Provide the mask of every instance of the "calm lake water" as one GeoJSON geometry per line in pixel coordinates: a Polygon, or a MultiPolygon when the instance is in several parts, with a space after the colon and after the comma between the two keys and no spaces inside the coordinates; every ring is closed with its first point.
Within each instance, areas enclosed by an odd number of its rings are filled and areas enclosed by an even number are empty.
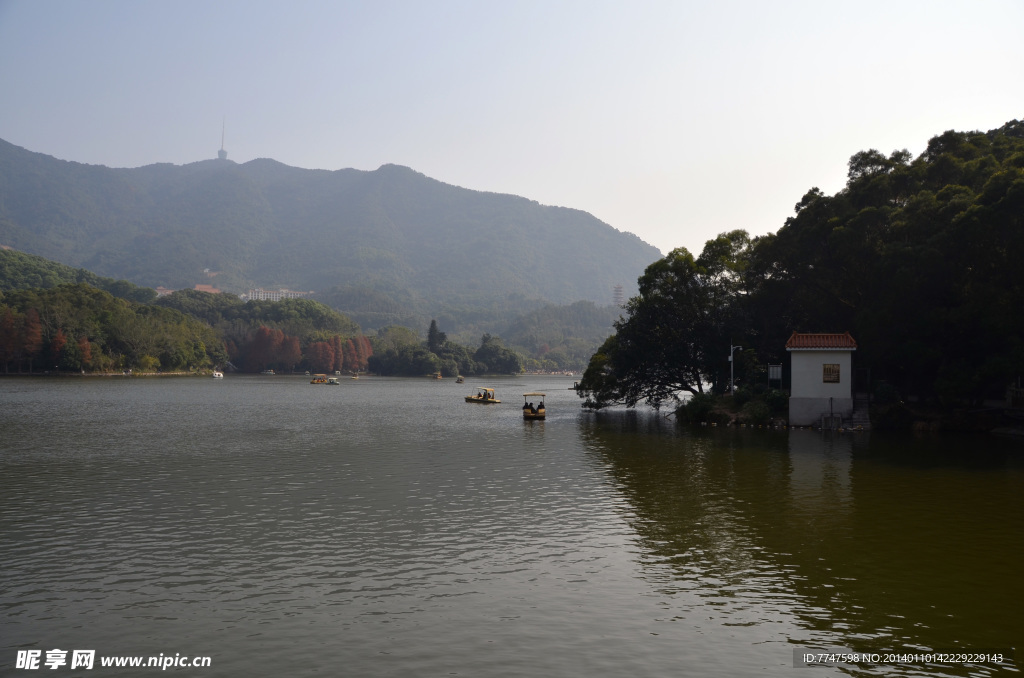
{"type": "Polygon", "coordinates": [[[872,664],[795,668],[793,651],[1006,650],[1024,642],[1024,443],[993,438],[893,438],[880,435],[719,429],[684,432],[653,412],[582,413],[570,379],[539,377],[487,379],[505,402],[490,407],[463,402],[476,382],[365,378],[335,386],[311,386],[305,377],[230,376],[225,379],[0,379],[0,675],[35,675],[15,667],[18,650],[95,649],[96,667],[85,671],[62,667],[46,675],[141,675],[152,671],[99,667],[101,656],[209,656],[211,667],[168,670],[196,676],[632,676],[1005,675],[1018,665],[872,664]],[[547,390],[548,421],[522,422],[521,392],[547,390]]]}

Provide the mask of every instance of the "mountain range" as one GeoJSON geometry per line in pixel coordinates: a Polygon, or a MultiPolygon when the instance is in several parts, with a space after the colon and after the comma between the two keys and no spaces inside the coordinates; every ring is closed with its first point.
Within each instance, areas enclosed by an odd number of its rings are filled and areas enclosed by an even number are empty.
{"type": "Polygon", "coordinates": [[[452,331],[476,313],[528,312],[549,303],[568,304],[582,299],[608,306],[619,284],[627,297],[635,293],[637,276],[662,254],[654,247],[579,210],[541,205],[526,198],[455,187],[399,165],[385,165],[374,171],[300,169],[264,158],[239,164],[223,158],[182,165],[157,164],[136,168],[112,168],[66,161],[30,151],[0,140],[0,245],[147,287],[181,288],[204,284],[238,294],[254,287],[315,291],[316,297],[370,327],[440,315],[452,331]]]}

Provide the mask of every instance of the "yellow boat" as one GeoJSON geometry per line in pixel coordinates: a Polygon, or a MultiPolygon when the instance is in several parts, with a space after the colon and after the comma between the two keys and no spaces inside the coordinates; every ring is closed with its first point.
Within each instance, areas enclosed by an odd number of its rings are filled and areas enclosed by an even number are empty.
{"type": "Polygon", "coordinates": [[[524,398],[523,415],[524,420],[544,420],[546,417],[546,411],[543,399],[547,394],[540,392],[531,392],[523,394],[524,398]],[[528,400],[532,397],[539,397],[541,400],[535,405],[528,400]]]}
{"type": "Polygon", "coordinates": [[[310,383],[313,384],[323,384],[336,385],[339,383],[337,377],[329,377],[325,374],[315,374],[313,378],[310,383]]]}
{"type": "Polygon", "coordinates": [[[495,397],[494,388],[477,388],[477,394],[465,397],[466,402],[485,404],[499,404],[501,401],[495,397]]]}

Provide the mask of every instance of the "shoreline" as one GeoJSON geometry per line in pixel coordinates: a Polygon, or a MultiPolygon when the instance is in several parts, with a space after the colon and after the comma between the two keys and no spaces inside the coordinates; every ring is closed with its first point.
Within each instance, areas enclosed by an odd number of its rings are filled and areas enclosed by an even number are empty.
{"type": "Polygon", "coordinates": [[[83,378],[102,377],[111,378],[116,377],[129,378],[156,377],[211,376],[212,372],[206,372],[196,371],[192,372],[180,371],[173,372],[90,372],[86,373],[64,372],[0,373],[0,378],[6,377],[17,378],[83,378]]]}

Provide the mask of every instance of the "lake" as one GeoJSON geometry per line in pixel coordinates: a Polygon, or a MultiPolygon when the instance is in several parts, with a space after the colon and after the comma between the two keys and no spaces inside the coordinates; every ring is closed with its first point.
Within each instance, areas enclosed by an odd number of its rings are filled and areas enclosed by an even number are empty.
{"type": "Polygon", "coordinates": [[[963,664],[938,655],[901,662],[892,657],[805,668],[795,658],[806,652],[1004,652],[1020,648],[1024,633],[1024,443],[991,437],[904,437],[802,430],[680,429],[662,415],[645,411],[582,412],[570,378],[520,376],[468,381],[364,378],[321,387],[300,376],[228,376],[224,378],[3,378],[0,390],[0,675],[30,675],[16,663],[41,650],[40,669],[50,650],[95,650],[93,670],[61,665],[52,675],[139,675],[99,664],[104,656],[209,657],[209,666],[170,669],[195,676],[638,676],[1001,675],[1016,671],[1021,659],[963,664]],[[547,391],[547,421],[522,421],[522,392],[547,391]],[[477,385],[496,388],[501,405],[463,402],[477,385]]]}

